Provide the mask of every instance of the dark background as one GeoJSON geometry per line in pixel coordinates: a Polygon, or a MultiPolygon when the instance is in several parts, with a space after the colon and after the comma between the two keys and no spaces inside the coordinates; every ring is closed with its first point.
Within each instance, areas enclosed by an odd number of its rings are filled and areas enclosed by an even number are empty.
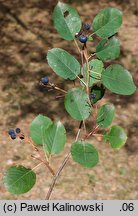
{"type": "MultiPolygon", "coordinates": [[[[79,59],[78,54],[73,42],[63,40],[57,33],[53,25],[52,18],[52,12],[57,1],[47,0],[9,0],[4,1],[0,0],[0,95],[0,145],[1,149],[0,154],[0,179],[2,179],[2,175],[5,169],[10,165],[21,164],[33,168],[37,162],[31,161],[30,156],[32,150],[29,144],[17,140],[12,142],[5,132],[8,128],[18,126],[27,134],[29,130],[29,125],[36,115],[40,113],[48,116],[54,120],[60,119],[64,124],[68,132],[68,142],[67,146],[62,154],[55,158],[55,162],[53,161],[55,169],[59,166],[61,160],[73,141],[78,125],[75,121],[71,119],[64,109],[63,100],[55,100],[55,92],[48,93],[45,89],[39,86],[39,81],[43,76],[48,75],[51,82],[56,82],[61,87],[67,89],[71,87],[72,83],[59,78],[52,71],[48,66],[46,60],[46,54],[48,50],[54,47],[59,47],[65,49],[79,59]]],[[[138,121],[137,91],[133,96],[118,96],[107,91],[103,103],[108,101],[115,104],[116,108],[116,118],[114,122],[124,127],[128,135],[128,140],[126,146],[119,151],[114,151],[106,144],[99,140],[93,139],[89,141],[96,144],[100,152],[100,162],[98,166],[93,169],[87,169],[80,166],[71,161],[69,162],[57,184],[52,197],[54,199],[138,199],[138,143],[137,139],[138,121]]],[[[121,44],[121,57],[114,62],[119,63],[128,69],[131,73],[137,86],[138,82],[138,65],[137,61],[138,49],[138,15],[137,0],[110,0],[97,0],[85,1],[77,0],[75,1],[63,1],[69,3],[77,9],[83,22],[91,23],[95,15],[104,7],[112,6],[122,10],[124,15],[123,24],[118,34],[121,44]]],[[[0,199],[44,199],[47,190],[50,182],[51,176],[43,166],[35,171],[39,174],[36,185],[29,193],[19,196],[14,196],[5,191],[2,182],[0,182],[0,199]]],[[[93,50],[93,44],[89,42],[90,49],[93,50]]],[[[89,128],[92,122],[88,122],[89,128]]]]}

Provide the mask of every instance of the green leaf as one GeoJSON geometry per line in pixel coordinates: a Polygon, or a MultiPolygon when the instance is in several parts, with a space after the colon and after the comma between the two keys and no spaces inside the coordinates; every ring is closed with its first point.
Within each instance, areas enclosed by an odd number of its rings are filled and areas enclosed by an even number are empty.
{"type": "Polygon", "coordinates": [[[105,138],[103,138],[107,141],[109,141],[112,148],[120,148],[126,143],[127,137],[127,136],[123,128],[117,125],[113,125],[115,126],[112,126],[109,132],[105,134],[105,138]]]}
{"type": "Polygon", "coordinates": [[[60,2],[59,1],[55,8],[53,14],[53,18],[54,24],[58,33],[60,34],[60,36],[66,40],[73,40],[75,37],[75,33],[79,32],[81,28],[81,21],[79,16],[76,10],[67,4],[60,2]]]}
{"type": "Polygon", "coordinates": [[[95,34],[103,38],[106,38],[111,36],[115,34],[119,29],[122,23],[122,12],[115,8],[109,7],[100,11],[96,16],[93,21],[92,26],[93,29],[95,34]]]}
{"type": "MultiPolygon", "coordinates": [[[[89,64],[90,72],[89,87],[90,87],[94,84],[100,81],[101,79],[101,74],[103,70],[103,62],[97,59],[94,59],[90,61],[89,64]]],[[[82,72],[84,73],[82,74],[84,78],[82,80],[86,83],[87,83],[88,77],[87,69],[87,65],[85,64],[84,64],[82,72]]]]}
{"type": "Polygon", "coordinates": [[[97,121],[96,119],[97,124],[104,128],[109,127],[107,126],[111,125],[112,122],[114,118],[115,114],[115,108],[113,104],[104,104],[104,105],[100,107],[99,112],[98,110],[97,121]]]}
{"type": "Polygon", "coordinates": [[[96,85],[95,85],[91,88],[90,97],[93,104],[94,104],[101,99],[103,98],[101,97],[103,97],[105,93],[105,89],[103,85],[101,84],[100,86],[96,85]],[[94,99],[93,97],[92,99],[91,95],[95,95],[94,99]]]}
{"type": "Polygon", "coordinates": [[[43,140],[44,146],[43,144],[44,150],[45,152],[51,154],[56,154],[60,153],[63,149],[66,141],[66,131],[63,124],[59,121],[56,123],[52,123],[54,124],[50,125],[48,129],[44,129],[44,133],[43,140]]]}
{"type": "Polygon", "coordinates": [[[80,72],[80,65],[79,63],[74,57],[64,50],[59,48],[54,48],[50,50],[49,49],[47,56],[48,63],[51,68],[52,68],[55,73],[65,79],[67,79],[74,80],[80,72]]]}
{"type": "Polygon", "coordinates": [[[65,107],[67,111],[70,115],[73,118],[80,121],[88,118],[91,112],[91,107],[89,103],[89,99],[87,94],[82,90],[79,88],[74,88],[70,90],[65,97],[64,104],[65,102],[65,107]]]}
{"type": "Polygon", "coordinates": [[[93,41],[93,37],[92,36],[88,36],[88,41],[93,41]]]}
{"type": "Polygon", "coordinates": [[[50,119],[47,117],[42,115],[38,115],[32,122],[30,125],[30,136],[34,143],[36,144],[43,145],[43,128],[47,129],[52,123],[51,119],[50,119]]]}
{"type": "Polygon", "coordinates": [[[28,192],[34,185],[36,181],[36,175],[31,169],[23,167],[24,166],[13,166],[9,168],[8,168],[3,177],[3,181],[6,188],[8,192],[12,193],[13,194],[22,194],[28,192]]]}
{"type": "Polygon", "coordinates": [[[136,86],[134,85],[132,77],[130,73],[120,65],[116,64],[115,64],[108,66],[104,72],[103,70],[102,77],[102,82],[104,86],[112,92],[118,94],[125,95],[129,95],[133,94],[136,90],[136,86]]]}
{"type": "Polygon", "coordinates": [[[85,167],[93,167],[98,164],[99,159],[98,152],[95,147],[91,144],[83,142],[78,141],[74,143],[73,143],[71,147],[71,154],[74,161],[80,164],[85,167]]]}
{"type": "Polygon", "coordinates": [[[118,39],[114,37],[112,38],[108,40],[109,39],[104,39],[101,41],[100,42],[96,47],[96,56],[103,61],[109,60],[113,60],[119,57],[120,53],[120,44],[118,39]]]}

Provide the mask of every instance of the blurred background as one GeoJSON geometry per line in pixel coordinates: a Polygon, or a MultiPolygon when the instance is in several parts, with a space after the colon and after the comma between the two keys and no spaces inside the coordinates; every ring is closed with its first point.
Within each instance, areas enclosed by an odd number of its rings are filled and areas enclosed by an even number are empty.
{"type": "MultiPolygon", "coordinates": [[[[29,192],[23,195],[17,196],[9,194],[5,189],[2,183],[2,176],[5,169],[12,165],[19,164],[33,168],[38,162],[32,160],[30,156],[33,152],[31,146],[27,143],[16,140],[11,140],[5,132],[9,128],[18,126],[27,134],[29,130],[29,125],[34,118],[40,113],[50,117],[54,120],[60,119],[64,124],[67,130],[68,142],[63,153],[53,159],[53,165],[56,170],[59,166],[64,156],[69,149],[77,130],[78,123],[71,119],[64,109],[63,100],[55,100],[55,92],[49,92],[38,84],[42,76],[48,75],[51,82],[56,82],[61,87],[67,89],[73,84],[57,77],[47,65],[46,56],[47,50],[56,47],[63,48],[75,56],[79,59],[77,51],[72,41],[67,42],[60,38],[53,25],[52,18],[52,11],[57,2],[53,0],[0,0],[0,98],[0,195],[0,199],[44,199],[51,180],[51,176],[43,166],[36,169],[37,177],[37,182],[33,189],[29,192]]],[[[128,141],[124,148],[118,151],[112,150],[109,145],[100,140],[92,139],[88,140],[92,143],[99,149],[100,155],[100,161],[98,165],[92,169],[84,168],[70,160],[63,172],[57,183],[51,198],[54,199],[138,199],[138,115],[138,94],[137,92],[131,96],[120,96],[106,91],[104,102],[110,102],[116,105],[116,116],[114,123],[124,127],[128,135],[128,141]]],[[[121,44],[121,57],[115,61],[128,69],[131,73],[137,86],[138,82],[138,64],[137,60],[138,56],[138,0],[132,0],[66,0],[65,2],[70,4],[77,9],[83,22],[91,23],[95,15],[102,9],[109,6],[117,7],[118,9],[122,10],[124,15],[123,24],[117,36],[120,40],[121,44]]],[[[89,42],[90,49],[93,50],[93,43],[89,42]]],[[[87,123],[91,128],[91,122],[87,123]]]]}

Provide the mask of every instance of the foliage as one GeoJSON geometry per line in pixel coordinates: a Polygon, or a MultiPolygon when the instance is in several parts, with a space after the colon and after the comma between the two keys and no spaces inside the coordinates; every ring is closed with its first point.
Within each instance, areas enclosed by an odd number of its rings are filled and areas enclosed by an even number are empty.
{"type": "MultiPolygon", "coordinates": [[[[54,122],[49,118],[47,116],[39,115],[34,119],[30,125],[30,137],[25,136],[25,141],[31,143],[34,149],[38,154],[39,157],[31,156],[35,159],[45,164],[54,177],[55,182],[71,155],[73,160],[83,166],[90,168],[96,166],[99,161],[99,154],[97,149],[94,144],[88,143],[87,139],[91,136],[102,136],[104,141],[110,143],[110,145],[113,149],[120,148],[124,145],[127,139],[127,136],[123,128],[117,125],[112,126],[112,122],[115,116],[115,109],[114,105],[109,103],[105,104],[101,102],[105,94],[105,91],[111,91],[113,93],[123,95],[130,95],[134,93],[136,88],[131,75],[128,70],[127,70],[118,64],[112,64],[105,68],[104,62],[118,58],[120,53],[120,42],[114,35],[119,29],[122,23],[122,12],[118,9],[109,7],[102,10],[96,15],[91,25],[87,24],[82,24],[81,20],[76,10],[67,4],[58,2],[53,13],[53,19],[55,27],[60,36],[64,39],[75,43],[81,59],[80,62],[73,56],[66,51],[60,48],[54,48],[49,50],[47,54],[47,61],[49,65],[55,73],[66,80],[74,81],[76,85],[75,87],[66,91],[51,82],[47,76],[41,79],[40,83],[42,86],[53,90],[62,92],[65,108],[67,112],[71,117],[79,122],[78,132],[74,142],[72,143],[70,152],[63,161],[60,169],[55,173],[51,165],[51,158],[56,159],[52,156],[58,154],[63,150],[66,142],[66,130],[64,126],[60,121],[54,122]],[[95,126],[88,132],[85,131],[85,123],[90,116],[94,116],[95,112],[97,117],[93,119],[95,126]],[[96,46],[96,53],[89,53],[89,46],[92,46],[94,39],[93,34],[101,40],[96,46]],[[39,153],[38,145],[42,146],[45,158],[39,153]],[[83,135],[79,133],[83,131],[83,135]]],[[[30,169],[20,166],[14,166],[9,168],[8,168],[4,175],[3,179],[6,189],[13,194],[20,194],[29,191],[35,183],[36,179],[35,173],[30,169]]],[[[19,135],[15,133],[15,138],[19,136],[20,139],[23,136],[19,130],[19,135]]],[[[49,198],[52,189],[50,188],[49,198]]]]}

